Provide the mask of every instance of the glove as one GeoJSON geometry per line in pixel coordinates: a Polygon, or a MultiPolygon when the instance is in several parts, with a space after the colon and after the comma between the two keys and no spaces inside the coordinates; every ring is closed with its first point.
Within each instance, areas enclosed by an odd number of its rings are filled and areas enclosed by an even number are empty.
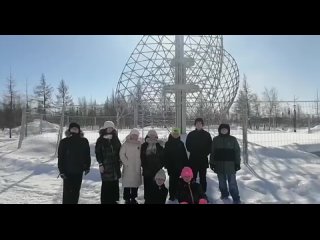
{"type": "Polygon", "coordinates": [[[180,202],[180,204],[188,204],[188,202],[187,202],[183,201],[185,202],[180,202]]]}
{"type": "Polygon", "coordinates": [[[241,169],[240,164],[235,164],[235,170],[237,171],[241,169]]]}
{"type": "Polygon", "coordinates": [[[99,166],[99,170],[101,174],[104,173],[104,167],[105,166],[101,165],[99,166]]]}
{"type": "Polygon", "coordinates": [[[208,204],[208,201],[205,199],[203,198],[199,200],[199,204],[208,204]]]}
{"type": "Polygon", "coordinates": [[[65,174],[61,173],[63,174],[60,174],[60,176],[62,179],[66,179],[67,178],[65,174]]]}
{"type": "Polygon", "coordinates": [[[88,169],[84,171],[85,176],[86,175],[91,171],[88,169]]]}

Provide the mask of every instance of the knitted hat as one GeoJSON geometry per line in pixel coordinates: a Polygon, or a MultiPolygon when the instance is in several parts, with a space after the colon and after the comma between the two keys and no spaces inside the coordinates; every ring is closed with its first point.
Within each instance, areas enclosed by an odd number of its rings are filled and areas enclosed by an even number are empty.
{"type": "Polygon", "coordinates": [[[161,179],[166,180],[166,175],[164,170],[162,169],[160,169],[156,174],[154,178],[157,179],[161,179]]]}
{"type": "Polygon", "coordinates": [[[189,167],[184,167],[181,172],[181,177],[189,177],[193,178],[193,172],[191,168],[189,167]]]}
{"type": "Polygon", "coordinates": [[[115,129],[115,126],[113,122],[111,121],[105,121],[104,124],[103,128],[106,129],[107,128],[111,128],[115,129]]]}
{"type": "Polygon", "coordinates": [[[158,137],[157,132],[153,129],[152,129],[148,131],[147,136],[152,137],[150,136],[158,137]]]}
{"type": "Polygon", "coordinates": [[[180,136],[180,129],[178,128],[173,128],[171,133],[172,135],[176,135],[180,136]]]}
{"type": "Polygon", "coordinates": [[[130,131],[130,135],[138,135],[138,137],[140,133],[138,129],[134,128],[130,131]]]}

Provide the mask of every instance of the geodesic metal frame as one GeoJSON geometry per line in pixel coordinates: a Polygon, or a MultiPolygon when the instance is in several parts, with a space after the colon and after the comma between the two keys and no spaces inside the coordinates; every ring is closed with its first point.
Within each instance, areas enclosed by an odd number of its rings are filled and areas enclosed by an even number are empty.
{"type": "MultiPolygon", "coordinates": [[[[205,112],[206,114],[225,113],[229,110],[236,96],[239,85],[239,71],[236,63],[232,56],[223,48],[223,38],[219,35],[187,35],[184,39],[184,53],[186,58],[190,58],[194,60],[193,64],[188,67],[186,71],[186,83],[199,86],[199,91],[186,94],[186,99],[187,115],[191,116],[205,112]]],[[[175,93],[164,92],[164,86],[173,85],[175,70],[171,63],[175,56],[175,36],[169,36],[163,35],[155,36],[145,35],[140,41],[130,56],[121,74],[116,91],[117,100],[122,103],[129,105],[137,104],[146,111],[175,111],[175,93]]]]}

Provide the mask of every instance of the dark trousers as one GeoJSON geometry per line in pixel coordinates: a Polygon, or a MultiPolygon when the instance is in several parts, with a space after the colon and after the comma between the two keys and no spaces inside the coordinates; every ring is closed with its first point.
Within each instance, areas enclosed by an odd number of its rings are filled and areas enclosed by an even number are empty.
{"type": "Polygon", "coordinates": [[[115,201],[119,201],[119,180],[115,180],[117,181],[102,181],[101,190],[101,196],[100,201],[101,199],[101,204],[113,204],[117,202],[115,201]]]}
{"type": "Polygon", "coordinates": [[[135,200],[135,199],[137,196],[138,188],[131,188],[125,187],[124,190],[123,197],[125,201],[131,201],[135,200]]]}
{"type": "Polygon", "coordinates": [[[221,194],[221,198],[227,198],[229,195],[229,191],[235,203],[236,202],[240,201],[239,191],[238,188],[236,178],[236,174],[218,174],[219,186],[219,187],[221,194]],[[227,181],[228,181],[229,189],[228,191],[227,181]]]}
{"type": "Polygon", "coordinates": [[[169,193],[170,197],[169,195],[170,200],[172,200],[176,199],[177,186],[179,181],[179,175],[170,175],[169,178],[169,193]]]}
{"type": "Polygon", "coordinates": [[[153,180],[154,182],[153,177],[143,177],[144,183],[144,195],[145,203],[149,203],[151,201],[150,199],[152,194],[153,180]]]}
{"type": "Polygon", "coordinates": [[[203,192],[205,193],[207,189],[207,183],[206,178],[207,168],[201,168],[194,166],[192,167],[194,180],[196,181],[198,173],[199,173],[200,183],[200,184],[202,187],[203,192]]]}
{"type": "Polygon", "coordinates": [[[79,199],[80,191],[82,180],[82,174],[79,174],[75,175],[67,175],[67,178],[63,180],[63,199],[62,203],[65,204],[77,204],[79,199]]]}

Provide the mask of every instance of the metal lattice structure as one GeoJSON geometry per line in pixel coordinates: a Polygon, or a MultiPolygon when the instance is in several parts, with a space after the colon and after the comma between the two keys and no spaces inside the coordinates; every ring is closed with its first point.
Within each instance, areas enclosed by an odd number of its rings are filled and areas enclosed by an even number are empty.
{"type": "MultiPolygon", "coordinates": [[[[227,113],[236,96],[239,85],[239,71],[236,63],[232,56],[223,48],[223,38],[219,35],[186,35],[184,38],[184,55],[188,62],[186,64],[186,84],[198,85],[198,90],[193,92],[186,92],[186,113],[188,117],[205,114],[227,113]]],[[[116,91],[119,106],[138,106],[138,111],[152,112],[156,113],[161,111],[161,114],[175,112],[175,93],[164,91],[165,86],[175,85],[175,67],[172,61],[175,57],[175,36],[169,36],[163,35],[155,36],[145,35],[139,42],[129,58],[120,77],[116,91]]],[[[124,114],[124,109],[119,107],[118,115],[124,114]]]]}

